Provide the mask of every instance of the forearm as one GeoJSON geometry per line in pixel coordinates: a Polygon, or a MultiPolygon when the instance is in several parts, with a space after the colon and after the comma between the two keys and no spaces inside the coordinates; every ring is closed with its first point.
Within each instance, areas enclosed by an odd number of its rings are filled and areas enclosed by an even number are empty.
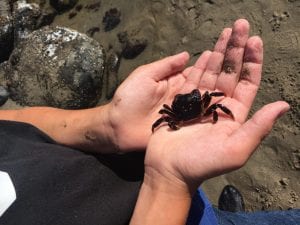
{"type": "Polygon", "coordinates": [[[156,178],[146,175],[145,175],[143,184],[141,188],[136,206],[130,224],[133,225],[137,225],[141,224],[146,225],[151,224],[161,225],[165,224],[172,225],[181,225],[186,224],[186,221],[188,214],[191,202],[191,194],[188,189],[179,186],[163,178],[155,177],[156,178]]]}
{"type": "Polygon", "coordinates": [[[82,110],[66,110],[47,107],[34,107],[15,110],[0,110],[0,120],[9,120],[28,123],[33,125],[47,134],[57,142],[64,145],[80,149],[86,151],[101,152],[105,153],[116,152],[115,147],[111,142],[111,129],[108,118],[107,111],[107,105],[95,108],[82,110]]]}

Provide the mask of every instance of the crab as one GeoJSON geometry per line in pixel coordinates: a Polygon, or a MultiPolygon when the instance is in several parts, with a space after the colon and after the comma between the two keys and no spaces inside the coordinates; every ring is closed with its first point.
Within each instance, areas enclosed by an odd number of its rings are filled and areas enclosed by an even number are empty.
{"type": "Polygon", "coordinates": [[[224,92],[213,92],[209,93],[207,90],[202,96],[198,89],[193,89],[190,93],[184,94],[177,94],[174,98],[171,107],[167,104],[163,104],[163,108],[159,110],[159,114],[163,114],[160,118],[153,123],[152,128],[152,132],[154,132],[155,128],[159,126],[162,122],[167,122],[168,126],[173,130],[178,130],[181,122],[189,121],[194,119],[198,119],[204,117],[206,117],[212,114],[213,116],[213,123],[216,123],[218,120],[218,115],[217,111],[218,108],[228,115],[233,119],[235,119],[230,109],[223,105],[218,103],[210,104],[212,97],[216,97],[225,96],[224,92]]]}

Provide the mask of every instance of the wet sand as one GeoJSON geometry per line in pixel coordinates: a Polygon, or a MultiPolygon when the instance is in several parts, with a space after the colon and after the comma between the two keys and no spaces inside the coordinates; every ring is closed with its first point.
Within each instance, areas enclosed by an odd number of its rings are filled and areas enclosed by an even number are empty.
{"type": "Polygon", "coordinates": [[[253,1],[231,0],[218,1],[167,0],[146,1],[142,0],[126,1],[112,0],[108,1],[86,0],[79,0],[78,5],[82,5],[81,11],[75,8],[56,17],[52,25],[68,26],[84,33],[89,33],[94,30],[93,38],[101,43],[107,51],[121,52],[121,45],[118,39],[118,33],[126,31],[139,39],[146,39],[148,44],[145,50],[134,59],[122,59],[119,74],[121,80],[125,79],[130,72],[138,66],[181,51],[186,50],[192,55],[191,64],[195,61],[202,51],[212,48],[223,28],[231,25],[238,18],[245,18],[251,23],[251,35],[258,35],[262,37],[265,50],[263,76],[260,88],[254,105],[251,114],[265,104],[279,100],[285,100],[291,104],[291,111],[278,122],[272,132],[263,142],[245,167],[237,171],[208,181],[203,184],[204,189],[215,206],[219,195],[225,184],[233,184],[240,190],[244,197],[247,210],[300,208],[300,120],[299,113],[300,91],[300,0],[294,0],[285,1],[279,0],[263,0],[253,1]],[[102,19],[106,11],[112,8],[117,8],[121,13],[121,22],[111,31],[105,32],[102,19]],[[85,7],[100,2],[99,7],[85,7]]]}

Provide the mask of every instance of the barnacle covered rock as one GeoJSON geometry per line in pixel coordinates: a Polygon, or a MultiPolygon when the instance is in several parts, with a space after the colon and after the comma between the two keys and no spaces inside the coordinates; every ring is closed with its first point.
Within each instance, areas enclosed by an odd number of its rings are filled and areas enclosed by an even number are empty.
{"type": "Polygon", "coordinates": [[[73,30],[61,27],[51,28],[47,26],[41,29],[33,32],[26,37],[14,50],[10,56],[5,74],[10,95],[13,100],[22,105],[34,106],[43,105],[69,109],[74,109],[91,107],[95,105],[101,96],[102,84],[104,69],[105,54],[101,45],[97,42],[85,35],[73,30]]]}
{"type": "Polygon", "coordinates": [[[10,5],[8,0],[1,0],[0,3],[0,63],[8,59],[9,55],[11,52],[13,48],[13,26],[11,14],[11,10],[10,5]]]}
{"type": "Polygon", "coordinates": [[[6,88],[2,86],[0,86],[0,106],[1,106],[6,103],[7,99],[8,101],[9,94],[6,88]]]}
{"type": "Polygon", "coordinates": [[[33,31],[43,26],[48,25],[52,22],[56,14],[55,14],[54,10],[45,9],[41,9],[39,5],[34,3],[28,3],[24,0],[15,1],[7,0],[1,0],[0,3],[0,63],[8,59],[14,47],[21,41],[25,38],[33,31]]]}
{"type": "Polygon", "coordinates": [[[38,20],[41,15],[41,11],[40,6],[34,3],[30,4],[25,1],[16,1],[14,4],[13,9],[13,13],[12,17],[14,26],[14,39],[15,45],[23,39],[27,37],[31,32],[39,28],[38,21],[38,20]]]}

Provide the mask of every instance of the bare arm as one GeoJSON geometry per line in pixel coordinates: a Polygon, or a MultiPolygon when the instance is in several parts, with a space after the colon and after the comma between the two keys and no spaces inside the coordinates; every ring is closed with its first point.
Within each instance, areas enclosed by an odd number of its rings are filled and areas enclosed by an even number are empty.
{"type": "Polygon", "coordinates": [[[57,142],[60,144],[65,145],[87,151],[106,153],[111,153],[118,150],[111,140],[112,132],[107,113],[109,105],[108,105],[95,108],[82,110],[66,110],[47,107],[35,107],[16,110],[0,110],[0,120],[8,120],[28,123],[35,126],[47,134],[57,142]]]}
{"type": "Polygon", "coordinates": [[[186,219],[188,215],[189,210],[192,198],[192,192],[194,191],[188,189],[183,183],[179,182],[174,182],[174,180],[169,180],[159,174],[154,170],[148,170],[148,174],[145,174],[144,180],[140,190],[138,199],[133,216],[131,220],[131,225],[140,225],[138,224],[149,225],[155,224],[157,225],[164,224],[173,225],[186,224],[186,219]]]}

